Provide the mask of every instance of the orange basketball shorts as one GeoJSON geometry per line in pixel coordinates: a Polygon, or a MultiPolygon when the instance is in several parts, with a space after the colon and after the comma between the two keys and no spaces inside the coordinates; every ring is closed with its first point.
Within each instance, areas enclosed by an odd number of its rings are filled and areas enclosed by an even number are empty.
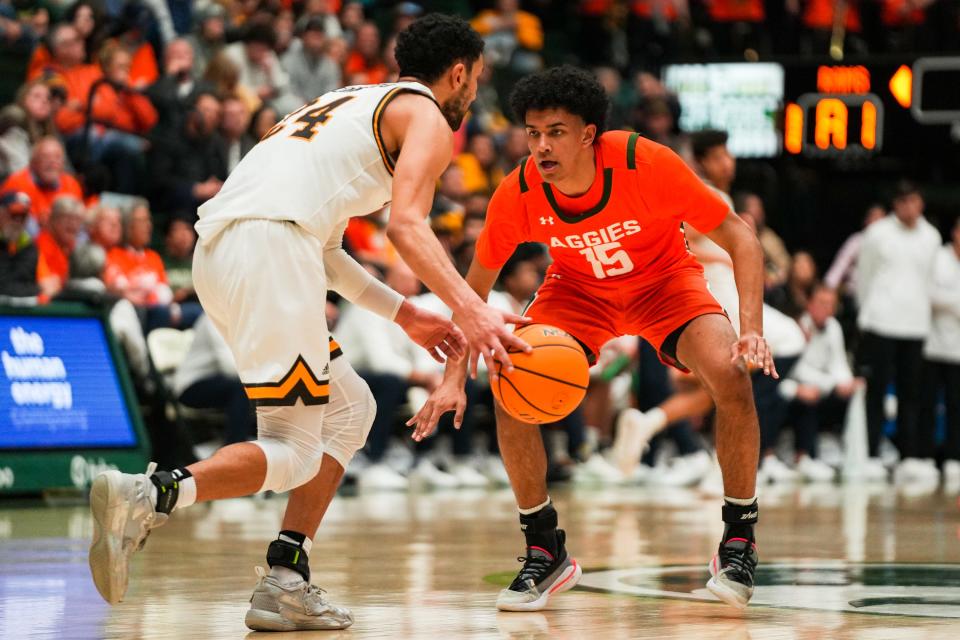
{"type": "Polygon", "coordinates": [[[622,335],[639,335],[658,350],[662,361],[683,370],[674,353],[666,353],[661,349],[669,335],[699,316],[713,313],[726,314],[710,291],[700,268],[682,268],[652,281],[589,282],[579,279],[571,279],[563,274],[548,274],[525,313],[536,322],[555,326],[568,332],[584,345],[592,363],[606,342],[622,335]]]}

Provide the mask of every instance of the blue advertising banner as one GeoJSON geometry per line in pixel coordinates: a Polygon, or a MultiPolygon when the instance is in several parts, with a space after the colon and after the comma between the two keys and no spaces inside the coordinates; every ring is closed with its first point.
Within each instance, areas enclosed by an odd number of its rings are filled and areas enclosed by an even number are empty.
{"type": "Polygon", "coordinates": [[[103,326],[96,317],[48,317],[17,315],[0,315],[0,449],[12,450],[82,448],[121,448],[137,446],[137,435],[131,420],[103,326]]]}

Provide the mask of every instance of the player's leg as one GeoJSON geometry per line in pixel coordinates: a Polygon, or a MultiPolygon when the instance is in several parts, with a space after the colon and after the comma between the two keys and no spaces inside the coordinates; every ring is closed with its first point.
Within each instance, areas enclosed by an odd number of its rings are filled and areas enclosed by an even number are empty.
{"type": "MultiPolygon", "coordinates": [[[[517,501],[521,526],[527,549],[523,567],[509,587],[498,595],[497,608],[508,611],[535,611],[545,607],[551,595],[570,589],[580,580],[581,568],[567,552],[565,544],[565,532],[558,528],[559,520],[557,511],[548,495],[546,484],[547,459],[539,427],[521,422],[511,417],[497,405],[496,410],[499,449],[517,501]]],[[[614,334],[609,319],[611,315],[604,302],[558,279],[549,279],[540,289],[525,314],[535,321],[555,326],[592,345],[604,344],[614,334]]]]}
{"type": "Polygon", "coordinates": [[[699,316],[688,323],[677,340],[676,357],[696,374],[713,399],[716,409],[716,449],[723,476],[725,502],[722,512],[725,527],[718,553],[710,565],[711,579],[707,586],[718,597],[739,608],[745,607],[753,592],[753,576],[758,560],[755,543],[754,526],[757,521],[756,478],[759,453],[759,426],[752,393],[751,381],[743,362],[731,362],[730,348],[736,341],[736,336],[727,318],[715,313],[699,316]]]}
{"type": "Polygon", "coordinates": [[[270,575],[262,575],[251,598],[251,607],[246,616],[246,624],[251,629],[265,631],[343,629],[353,624],[353,616],[348,609],[330,604],[318,589],[310,585],[311,573],[309,559],[315,534],[339,485],[346,467],[356,452],[364,445],[376,412],[376,404],[367,384],[350,366],[344,357],[333,359],[330,366],[330,400],[325,409],[321,434],[324,452],[319,470],[313,478],[292,490],[277,539],[270,543],[266,556],[270,575]]]}

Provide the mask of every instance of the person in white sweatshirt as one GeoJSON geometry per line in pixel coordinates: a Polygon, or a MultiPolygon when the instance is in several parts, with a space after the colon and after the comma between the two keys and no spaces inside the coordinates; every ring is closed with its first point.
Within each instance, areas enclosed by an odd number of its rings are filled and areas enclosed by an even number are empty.
{"type": "Polygon", "coordinates": [[[884,420],[884,399],[888,384],[894,381],[898,400],[897,435],[903,461],[897,473],[907,479],[933,479],[938,473],[932,462],[920,462],[914,443],[918,427],[923,343],[931,329],[931,275],[941,240],[939,232],[924,218],[924,200],[916,184],[904,181],[898,184],[893,203],[893,213],[866,229],[857,265],[859,306],[858,325],[862,333],[858,364],[867,381],[867,418],[870,467],[879,467],[879,450],[884,420]]]}
{"type": "Polygon", "coordinates": [[[924,346],[924,370],[922,378],[923,395],[918,447],[921,457],[933,457],[936,418],[936,407],[938,396],[942,389],[946,410],[946,436],[943,471],[945,486],[960,488],[960,217],[952,228],[951,241],[937,252],[931,284],[932,320],[931,330],[924,346]]]}

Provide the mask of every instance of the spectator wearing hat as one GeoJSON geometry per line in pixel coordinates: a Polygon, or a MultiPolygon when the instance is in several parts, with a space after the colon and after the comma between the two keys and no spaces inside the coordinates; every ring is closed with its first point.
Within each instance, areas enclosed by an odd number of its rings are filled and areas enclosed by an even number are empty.
{"type": "Polygon", "coordinates": [[[224,53],[239,69],[239,83],[251,89],[262,101],[272,104],[282,113],[287,113],[302,105],[298,99],[290,93],[290,80],[283,68],[274,50],[277,40],[275,31],[270,23],[255,19],[248,24],[242,41],[225,46],[224,53]]]}
{"type": "Polygon", "coordinates": [[[0,193],[0,265],[0,297],[30,298],[38,296],[40,289],[37,282],[39,251],[25,228],[30,209],[30,199],[25,193],[14,191],[7,191],[0,193]]]}
{"type": "Polygon", "coordinates": [[[73,196],[60,196],[53,202],[47,223],[35,240],[40,253],[40,260],[38,264],[37,279],[44,297],[51,298],[60,292],[69,277],[69,258],[77,244],[80,232],[83,228],[83,203],[73,196]]]}
{"type": "Polygon", "coordinates": [[[282,58],[282,64],[290,78],[290,89],[301,102],[307,102],[341,86],[342,78],[340,68],[327,53],[327,39],[324,16],[313,16],[301,24],[298,38],[282,58]]]}
{"type": "Polygon", "coordinates": [[[74,177],[65,171],[65,151],[59,140],[53,137],[44,137],[33,146],[30,163],[27,167],[11,175],[0,188],[3,191],[13,190],[26,193],[31,201],[31,214],[33,221],[33,229],[44,225],[49,217],[53,203],[58,197],[66,195],[82,199],[83,193],[79,183],[74,177]]]}

